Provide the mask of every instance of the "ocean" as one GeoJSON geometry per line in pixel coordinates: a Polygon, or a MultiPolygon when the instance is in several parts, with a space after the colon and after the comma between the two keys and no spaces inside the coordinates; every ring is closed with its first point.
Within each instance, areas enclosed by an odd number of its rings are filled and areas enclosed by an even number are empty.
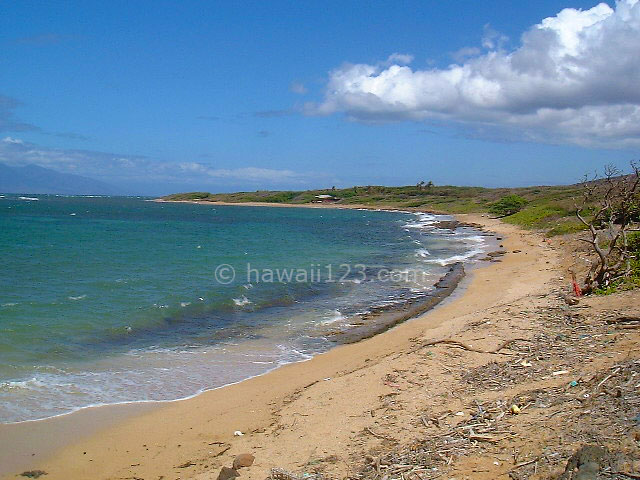
{"type": "Polygon", "coordinates": [[[336,332],[348,331],[357,315],[428,295],[453,263],[477,260],[491,245],[490,237],[469,227],[439,228],[438,222],[450,217],[402,212],[332,209],[246,207],[153,202],[146,198],[0,194],[0,247],[2,271],[0,278],[0,423],[40,419],[63,414],[88,406],[129,402],[175,400],[258,375],[287,363],[305,360],[336,345],[336,332]]]}

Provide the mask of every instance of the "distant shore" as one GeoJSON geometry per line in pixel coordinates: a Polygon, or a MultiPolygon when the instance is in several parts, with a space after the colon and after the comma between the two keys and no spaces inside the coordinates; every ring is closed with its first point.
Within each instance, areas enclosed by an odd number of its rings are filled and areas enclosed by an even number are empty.
{"type": "MultiPolygon", "coordinates": [[[[338,202],[330,203],[286,203],[264,202],[229,202],[198,200],[167,200],[158,198],[151,201],[158,203],[179,203],[218,206],[261,207],[290,208],[340,209],[404,212],[415,213],[426,213],[436,215],[448,216],[454,218],[453,222],[459,226],[467,226],[477,228],[481,230],[487,229],[484,221],[479,222],[471,219],[491,219],[490,216],[483,214],[454,214],[436,210],[419,207],[402,207],[379,205],[374,206],[362,204],[343,204],[338,202]]],[[[442,228],[450,228],[452,225],[448,223],[442,228]]]]}
{"type": "Polygon", "coordinates": [[[362,204],[345,204],[338,202],[297,203],[256,202],[229,202],[217,201],[195,200],[167,200],[160,198],[152,200],[158,203],[181,203],[207,205],[259,207],[273,207],[296,208],[320,208],[343,209],[387,210],[392,211],[405,211],[431,213],[436,214],[445,215],[447,213],[428,210],[417,207],[412,207],[402,208],[390,206],[374,206],[362,204]]]}

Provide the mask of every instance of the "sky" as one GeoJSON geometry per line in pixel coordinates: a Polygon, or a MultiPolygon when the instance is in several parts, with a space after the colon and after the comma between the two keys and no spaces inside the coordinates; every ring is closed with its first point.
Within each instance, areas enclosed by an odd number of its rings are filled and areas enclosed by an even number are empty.
{"type": "Polygon", "coordinates": [[[574,0],[504,1],[290,1],[233,2],[179,1],[24,1],[3,3],[0,19],[0,163],[16,166],[32,164],[102,180],[134,194],[159,194],[198,190],[220,192],[240,190],[325,188],[375,184],[404,185],[424,180],[442,184],[508,186],[573,183],[608,163],[623,169],[640,156],[640,0],[600,3],[574,0]]]}

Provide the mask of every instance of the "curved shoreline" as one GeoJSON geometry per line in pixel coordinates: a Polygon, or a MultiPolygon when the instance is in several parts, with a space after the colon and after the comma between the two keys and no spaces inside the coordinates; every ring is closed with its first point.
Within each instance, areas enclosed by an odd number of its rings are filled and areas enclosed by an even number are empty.
{"type": "Polygon", "coordinates": [[[436,282],[434,291],[420,298],[409,300],[402,305],[389,308],[383,308],[368,314],[359,315],[355,319],[360,321],[345,331],[339,331],[328,337],[340,344],[352,344],[380,334],[406,321],[417,317],[434,308],[452,294],[465,276],[464,264],[460,261],[452,265],[447,273],[436,282]]]}
{"type": "MultiPolygon", "coordinates": [[[[416,298],[412,298],[399,305],[372,308],[370,313],[360,314],[348,318],[349,322],[356,321],[356,325],[345,330],[329,332],[326,336],[335,344],[331,348],[341,345],[356,343],[380,334],[404,322],[417,317],[432,309],[452,295],[465,277],[466,273],[462,262],[456,262],[436,283],[434,292],[416,298]]],[[[277,365],[263,372],[229,383],[217,386],[203,388],[193,393],[180,398],[152,400],[134,400],[109,403],[94,404],[78,407],[69,411],[46,417],[0,423],[0,429],[5,425],[17,425],[47,421],[75,414],[82,411],[112,407],[161,404],[188,400],[210,391],[225,388],[269,373],[286,365],[303,362],[310,360],[315,356],[327,352],[323,352],[312,355],[308,358],[277,365]]],[[[4,463],[0,462],[0,475],[6,473],[1,469],[4,463]]]]}
{"type": "MultiPolygon", "coordinates": [[[[286,365],[260,376],[214,390],[208,390],[194,397],[148,408],[136,408],[129,405],[124,406],[104,407],[77,412],[56,421],[44,420],[38,423],[40,427],[30,432],[23,432],[27,437],[36,435],[42,438],[52,435],[52,431],[67,432],[71,429],[74,433],[66,438],[77,442],[63,441],[58,443],[54,455],[43,450],[35,453],[35,464],[42,465],[44,457],[49,456],[50,461],[45,463],[45,470],[53,472],[64,464],[68,465],[69,453],[77,450],[78,446],[99,443],[101,435],[91,434],[83,440],[78,441],[78,434],[83,424],[83,417],[99,423],[93,432],[100,432],[110,438],[130,429],[132,425],[142,423],[149,427],[148,421],[152,418],[156,419],[152,423],[170,418],[174,409],[180,410],[183,414],[187,410],[207,410],[212,400],[217,404],[218,415],[210,411],[204,418],[220,418],[221,426],[220,437],[228,438],[235,428],[229,425],[241,426],[248,419],[238,420],[238,414],[261,423],[254,418],[256,414],[264,421],[264,413],[270,409],[266,406],[274,400],[273,395],[280,397],[288,395],[293,391],[305,386],[300,384],[313,377],[313,382],[319,381],[318,376],[330,377],[330,373],[349,364],[353,368],[353,351],[362,362],[362,352],[369,356],[376,356],[376,351],[371,351],[371,345],[394,343],[394,338],[403,336],[406,343],[406,331],[424,329],[425,325],[418,327],[427,318],[441,317],[443,312],[469,301],[470,291],[479,280],[472,278],[468,289],[457,298],[438,309],[431,311],[419,318],[405,323],[382,335],[378,335],[358,343],[337,347],[306,362],[286,365]],[[265,395],[272,400],[265,405],[263,401],[265,395]],[[251,409],[249,405],[255,407],[256,403],[263,406],[259,409],[251,409]],[[221,415],[220,407],[227,413],[221,415]],[[47,421],[52,428],[46,428],[47,421]],[[239,396],[245,398],[239,402],[239,396]],[[113,420],[112,414],[118,418],[113,420]],[[271,393],[266,391],[273,389],[271,393]]],[[[97,472],[105,472],[118,462],[104,460],[97,472]]],[[[476,271],[481,275],[488,270],[500,269],[502,264],[491,264],[476,271]]],[[[69,472],[74,471],[76,476],[66,478],[87,478],[73,468],[69,472]]],[[[0,425],[0,438],[4,437],[8,429],[0,425]]],[[[47,478],[65,478],[62,472],[60,477],[51,476],[47,478]]],[[[84,467],[97,467],[97,462],[84,467]]],[[[11,434],[15,434],[21,428],[15,428],[11,434]]],[[[201,417],[195,424],[202,423],[201,417]]],[[[141,430],[149,432],[146,427],[141,430]]],[[[179,424],[171,428],[179,428],[179,424]]],[[[435,326],[429,325],[428,330],[435,326]]]]}
{"type": "MultiPolygon", "coordinates": [[[[381,333],[405,321],[416,317],[435,307],[451,294],[465,275],[464,264],[460,261],[447,265],[447,261],[463,257],[469,264],[478,262],[480,255],[474,250],[469,249],[461,255],[456,255],[438,265],[449,270],[439,273],[440,277],[427,291],[414,291],[410,294],[405,293],[392,296],[388,302],[371,307],[373,300],[363,303],[359,309],[360,313],[349,313],[347,317],[340,317],[341,323],[321,328],[310,335],[314,337],[326,337],[329,349],[342,344],[354,343],[381,333]]],[[[202,380],[198,389],[192,387],[173,395],[164,395],[159,398],[145,398],[143,391],[136,392],[127,399],[118,400],[106,398],[80,405],[71,405],[68,410],[61,409],[57,412],[28,417],[12,421],[0,422],[0,426],[43,421],[74,414],[79,411],[122,405],[152,404],[186,400],[210,390],[221,388],[267,373],[286,364],[307,360],[309,358],[300,358],[275,362],[263,371],[251,370],[240,379],[237,375],[219,382],[202,380]]],[[[448,229],[453,233],[456,228],[465,224],[447,219],[442,219],[427,215],[427,222],[430,226],[433,217],[433,227],[448,229]]],[[[480,230],[461,232],[462,236],[470,234],[475,235],[482,233],[480,230]]],[[[414,218],[414,212],[403,211],[403,218],[414,218]]],[[[317,207],[336,209],[333,204],[322,204],[317,207]]],[[[310,353],[308,357],[314,356],[326,349],[322,348],[310,353]]],[[[399,212],[399,210],[376,209],[370,211],[399,212]]],[[[3,471],[2,452],[0,452],[0,475],[3,471]]],[[[479,250],[486,249],[491,243],[485,243],[479,250]]],[[[275,204],[282,207],[290,207],[290,204],[275,204]]],[[[381,217],[387,223],[392,221],[385,217],[381,217]]],[[[271,204],[261,204],[266,207],[275,206],[271,204]]],[[[201,202],[176,202],[198,204],[201,202]]],[[[346,311],[356,312],[346,306],[346,311]]],[[[252,204],[244,204],[241,206],[255,206],[252,204]]],[[[493,237],[485,232],[481,235],[493,237]]],[[[302,355],[307,355],[306,351],[302,349],[302,355]]],[[[352,206],[361,210],[361,206],[352,206]]],[[[432,279],[429,284],[436,281],[432,279]]]]}

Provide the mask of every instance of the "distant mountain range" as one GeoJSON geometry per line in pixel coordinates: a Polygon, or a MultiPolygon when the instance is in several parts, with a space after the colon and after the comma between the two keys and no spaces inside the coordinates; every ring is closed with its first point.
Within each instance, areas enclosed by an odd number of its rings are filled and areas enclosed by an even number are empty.
{"type": "Polygon", "coordinates": [[[112,185],[93,179],[77,175],[62,173],[35,165],[30,165],[19,167],[14,167],[0,163],[0,193],[30,193],[84,195],[113,195],[124,194],[120,189],[112,185]]]}

